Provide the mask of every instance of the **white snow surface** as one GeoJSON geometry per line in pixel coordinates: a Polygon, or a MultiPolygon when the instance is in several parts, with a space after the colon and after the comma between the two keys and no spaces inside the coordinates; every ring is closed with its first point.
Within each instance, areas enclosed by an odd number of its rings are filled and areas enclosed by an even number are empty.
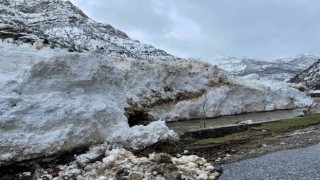
{"type": "Polygon", "coordinates": [[[298,106],[311,104],[312,100],[304,94],[281,83],[274,83],[264,84],[258,81],[251,81],[229,77],[216,67],[208,64],[189,60],[161,61],[141,61],[137,60],[127,61],[96,53],[71,53],[61,49],[51,49],[45,47],[38,51],[34,46],[24,44],[19,46],[8,43],[0,43],[0,86],[1,90],[0,95],[0,164],[13,161],[19,161],[52,154],[81,146],[105,142],[127,145],[132,148],[137,148],[154,143],[162,138],[177,138],[175,133],[167,128],[164,121],[157,121],[146,126],[135,126],[129,129],[127,116],[132,116],[139,112],[148,113],[154,120],[161,119],[167,121],[187,119],[202,118],[203,114],[202,110],[204,97],[209,97],[206,105],[207,117],[211,117],[248,112],[267,111],[278,109],[290,109],[298,106]]]}
{"type": "Polygon", "coordinates": [[[244,57],[222,57],[217,59],[209,60],[202,60],[204,61],[216,65],[227,72],[232,75],[243,77],[250,79],[269,80],[273,80],[286,82],[297,74],[306,69],[319,59],[319,57],[312,55],[306,55],[302,54],[292,58],[274,59],[256,59],[244,57]]]}
{"type": "Polygon", "coordinates": [[[203,107],[205,107],[206,117],[215,117],[225,115],[231,115],[251,112],[270,111],[280,109],[292,109],[296,107],[300,107],[310,105],[313,101],[310,97],[296,89],[290,87],[285,83],[270,80],[268,81],[261,81],[252,79],[228,77],[228,83],[219,85],[219,86],[210,88],[206,94],[194,99],[182,101],[175,104],[157,107],[151,110],[150,114],[154,116],[159,117],[168,121],[172,121],[203,118],[203,107]]]}
{"type": "Polygon", "coordinates": [[[28,45],[20,46],[5,43],[1,43],[0,55],[0,86],[1,90],[0,95],[0,130],[1,134],[0,141],[0,164],[5,162],[14,160],[18,161],[35,157],[47,155],[85,145],[107,141],[115,143],[125,144],[129,141],[128,146],[135,149],[155,142],[161,138],[177,138],[175,133],[167,128],[164,121],[157,121],[145,126],[129,127],[124,111],[126,104],[126,84],[123,72],[115,67],[111,56],[104,59],[98,55],[69,53],[62,50],[53,50],[46,48],[39,51],[28,45]],[[6,154],[10,152],[10,157],[6,154]]]}

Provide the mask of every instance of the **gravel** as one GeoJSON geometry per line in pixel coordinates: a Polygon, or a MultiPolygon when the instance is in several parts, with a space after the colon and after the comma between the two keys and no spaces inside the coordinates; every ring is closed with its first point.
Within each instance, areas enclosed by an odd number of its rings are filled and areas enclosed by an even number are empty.
{"type": "Polygon", "coordinates": [[[220,178],[220,180],[274,180],[300,179],[303,180],[320,180],[320,144],[308,147],[299,149],[288,150],[272,153],[262,156],[258,158],[250,159],[235,163],[226,165],[223,166],[223,173],[220,178]]]}

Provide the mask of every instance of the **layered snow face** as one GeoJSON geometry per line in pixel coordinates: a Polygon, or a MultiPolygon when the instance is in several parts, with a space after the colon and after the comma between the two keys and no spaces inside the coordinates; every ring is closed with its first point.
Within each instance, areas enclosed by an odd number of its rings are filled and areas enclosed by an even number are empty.
{"type": "Polygon", "coordinates": [[[320,90],[320,60],[319,60],[316,62],[308,68],[302,72],[298,74],[289,81],[289,82],[296,83],[301,83],[308,87],[309,89],[314,90],[320,90]]]}
{"type": "Polygon", "coordinates": [[[114,143],[125,144],[134,149],[157,142],[159,137],[174,138],[175,134],[166,127],[164,122],[156,122],[145,127],[138,126],[130,129],[124,111],[126,104],[126,84],[123,71],[116,67],[112,58],[93,54],[75,54],[66,52],[62,50],[56,51],[48,49],[37,50],[30,47],[20,47],[9,44],[1,44],[0,53],[0,89],[0,130],[1,134],[0,141],[0,164],[10,161],[18,161],[70,150],[76,147],[85,146],[106,141],[114,143]]]}
{"type": "Polygon", "coordinates": [[[0,3],[0,38],[18,44],[23,42],[32,43],[39,39],[49,46],[53,48],[57,47],[79,52],[88,51],[98,51],[113,57],[117,57],[129,60],[135,59],[150,60],[173,60],[175,57],[166,53],[165,51],[154,48],[152,45],[144,44],[129,38],[125,33],[118,30],[109,25],[96,22],[87,17],[81,10],[76,7],[69,1],[56,0],[58,1],[44,0],[23,1],[19,0],[2,0],[0,3]]]}
{"type": "Polygon", "coordinates": [[[288,88],[288,85],[280,82],[270,81],[248,80],[244,78],[237,78],[233,79],[229,77],[228,83],[219,85],[215,87],[210,87],[205,94],[201,95],[200,97],[154,108],[149,113],[155,117],[159,117],[167,121],[175,121],[182,120],[207,118],[225,115],[231,115],[252,112],[271,111],[281,109],[291,109],[304,106],[309,105],[314,101],[305,94],[296,89],[288,88]]]}
{"type": "Polygon", "coordinates": [[[147,126],[135,126],[131,128],[128,125],[128,118],[141,114],[149,115],[153,120],[162,119],[167,121],[199,118],[203,117],[203,97],[208,97],[206,117],[210,117],[247,112],[294,108],[299,105],[309,105],[311,100],[302,93],[283,85],[277,84],[266,85],[228,77],[218,68],[205,63],[185,60],[165,61],[127,61],[95,53],[72,53],[59,49],[43,48],[39,51],[34,47],[26,45],[19,46],[5,43],[1,43],[0,54],[0,89],[0,132],[0,164],[10,161],[18,161],[28,159],[72,149],[78,147],[106,141],[136,148],[157,142],[160,137],[176,138],[174,133],[168,129],[163,121],[158,121],[147,126]]]}
{"type": "Polygon", "coordinates": [[[297,74],[304,70],[317,61],[318,57],[311,55],[300,55],[294,58],[279,59],[269,60],[262,60],[246,58],[233,58],[231,57],[227,58],[223,58],[212,61],[209,62],[217,65],[221,68],[226,71],[230,74],[237,76],[245,77],[249,79],[259,79],[274,80],[286,82],[297,74]]]}

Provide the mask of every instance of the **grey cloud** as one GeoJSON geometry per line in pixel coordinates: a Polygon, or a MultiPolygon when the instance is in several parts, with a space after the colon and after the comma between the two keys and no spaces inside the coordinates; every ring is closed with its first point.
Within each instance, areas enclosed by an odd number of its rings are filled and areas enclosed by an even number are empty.
{"type": "Polygon", "coordinates": [[[205,57],[211,57],[217,55],[243,56],[261,58],[268,58],[293,56],[303,53],[307,53],[319,55],[320,33],[320,24],[318,20],[320,16],[318,12],[320,8],[320,2],[315,0],[204,0],[199,1],[193,0],[92,0],[72,0],[94,19],[100,21],[108,23],[121,30],[128,33],[133,39],[137,38],[143,42],[150,43],[171,53],[180,56],[205,57]]]}
{"type": "Polygon", "coordinates": [[[74,3],[84,9],[93,19],[113,25],[118,28],[130,29],[142,29],[149,32],[163,31],[168,27],[172,25],[169,18],[166,18],[166,15],[163,14],[156,11],[155,3],[151,1],[122,0],[109,0],[105,1],[99,0],[73,0],[74,3]]]}

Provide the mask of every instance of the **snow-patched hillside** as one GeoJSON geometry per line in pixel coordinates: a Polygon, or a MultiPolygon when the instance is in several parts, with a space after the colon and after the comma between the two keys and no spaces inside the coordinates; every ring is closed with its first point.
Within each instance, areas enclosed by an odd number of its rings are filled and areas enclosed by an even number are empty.
{"type": "Polygon", "coordinates": [[[317,61],[319,57],[311,55],[300,55],[294,58],[275,59],[269,60],[261,60],[257,59],[245,58],[227,57],[209,61],[211,63],[217,65],[221,68],[226,71],[230,74],[237,76],[243,76],[255,79],[260,78],[270,80],[275,80],[282,81],[286,82],[297,74],[304,70],[317,61]]]}
{"type": "Polygon", "coordinates": [[[320,90],[320,60],[319,60],[316,62],[308,68],[291,79],[290,78],[290,82],[295,83],[301,83],[308,87],[309,89],[314,90],[320,90]]]}
{"type": "Polygon", "coordinates": [[[157,49],[148,44],[144,44],[129,38],[125,33],[118,30],[107,24],[99,23],[89,18],[78,8],[69,1],[57,0],[29,0],[25,1],[21,0],[0,0],[0,39],[9,38],[16,43],[27,42],[31,43],[40,39],[50,47],[54,48],[57,47],[68,49],[70,51],[99,51],[111,56],[127,59],[160,60],[172,60],[176,58],[162,50],[157,49]]]}

